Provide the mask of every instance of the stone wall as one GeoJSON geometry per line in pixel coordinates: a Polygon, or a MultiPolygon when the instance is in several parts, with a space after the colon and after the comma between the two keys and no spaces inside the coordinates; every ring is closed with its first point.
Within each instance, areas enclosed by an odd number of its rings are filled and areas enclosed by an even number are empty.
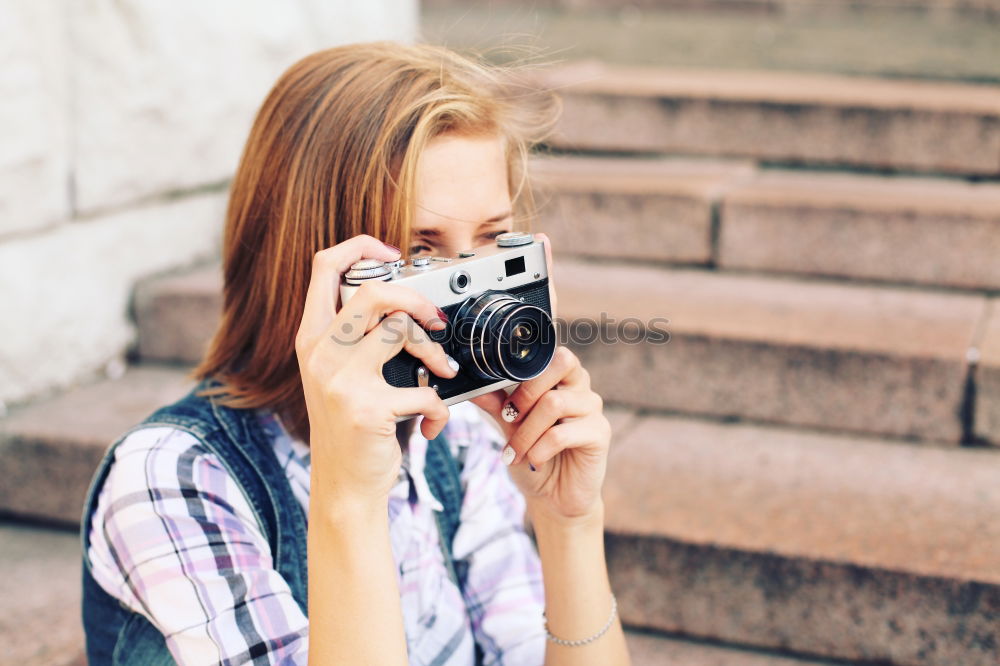
{"type": "Polygon", "coordinates": [[[281,71],[309,52],[341,43],[374,39],[408,39],[416,34],[417,0],[299,0],[293,3],[256,0],[170,1],[112,0],[0,0],[0,275],[0,405],[26,401],[89,380],[106,369],[119,368],[136,335],[127,310],[132,286],[141,277],[191,264],[218,252],[227,189],[256,109],[281,71]]]}

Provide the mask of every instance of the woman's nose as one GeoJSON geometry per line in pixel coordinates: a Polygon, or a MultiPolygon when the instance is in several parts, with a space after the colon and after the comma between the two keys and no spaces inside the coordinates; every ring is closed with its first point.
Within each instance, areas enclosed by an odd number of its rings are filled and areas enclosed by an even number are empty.
{"type": "Polygon", "coordinates": [[[473,248],[475,245],[475,239],[471,236],[462,236],[449,239],[439,247],[439,255],[452,257],[456,256],[459,252],[473,248]]]}

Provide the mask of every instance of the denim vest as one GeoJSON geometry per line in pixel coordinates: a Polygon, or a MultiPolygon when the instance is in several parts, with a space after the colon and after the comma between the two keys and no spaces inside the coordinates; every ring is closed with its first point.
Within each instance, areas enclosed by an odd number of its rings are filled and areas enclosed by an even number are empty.
{"type": "MultiPolygon", "coordinates": [[[[288,583],[293,597],[303,612],[307,613],[307,519],[273,451],[272,444],[258,421],[254,409],[230,409],[207,397],[197,397],[196,392],[214,384],[211,380],[204,380],[178,401],[156,411],[113,443],[98,467],[88,492],[81,523],[83,554],[83,587],[82,610],[88,660],[91,665],[116,664],[139,664],[146,666],[175,663],[159,630],[142,615],[131,611],[100,587],[91,574],[88,553],[92,518],[100,492],[112,464],[116,447],[133,431],[141,427],[168,426],[189,432],[209,451],[215,454],[242,490],[270,546],[275,569],[288,583]]],[[[466,562],[453,562],[450,546],[458,526],[462,497],[459,466],[442,436],[429,442],[425,476],[432,491],[444,507],[444,512],[434,512],[438,524],[442,551],[451,578],[461,590],[465,577],[466,562]]]]}

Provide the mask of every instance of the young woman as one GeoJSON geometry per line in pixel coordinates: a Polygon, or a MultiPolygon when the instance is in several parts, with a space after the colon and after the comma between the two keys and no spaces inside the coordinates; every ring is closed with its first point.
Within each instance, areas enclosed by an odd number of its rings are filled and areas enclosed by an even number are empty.
{"type": "Polygon", "coordinates": [[[340,275],[362,257],[387,261],[424,254],[452,256],[522,224],[532,212],[524,171],[527,150],[545,127],[544,119],[525,111],[501,74],[440,48],[380,43],[340,47],[313,54],[284,72],[257,115],[231,189],[223,249],[224,307],[220,327],[194,377],[200,383],[184,399],[160,409],[115,442],[95,476],[84,515],[84,617],[91,663],[498,664],[629,664],[629,660],[605,566],[601,493],[611,433],[600,402],[574,354],[559,347],[549,368],[508,396],[503,390],[448,409],[430,388],[394,388],[382,380],[380,366],[404,348],[441,376],[454,376],[459,367],[424,331],[446,326],[436,305],[412,289],[388,283],[367,284],[343,308],[339,302],[340,275]],[[406,340],[382,334],[387,326],[409,325],[406,340]],[[532,523],[538,551],[524,530],[525,512],[532,523]],[[397,427],[396,416],[423,415],[397,427]]]}

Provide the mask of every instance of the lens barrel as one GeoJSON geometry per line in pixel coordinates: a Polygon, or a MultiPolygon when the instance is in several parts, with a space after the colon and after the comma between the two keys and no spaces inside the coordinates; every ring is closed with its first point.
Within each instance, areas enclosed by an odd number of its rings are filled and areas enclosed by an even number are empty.
{"type": "Polygon", "coordinates": [[[524,381],[540,374],[548,365],[554,353],[556,339],[554,325],[548,313],[540,307],[526,304],[506,292],[490,290],[468,300],[459,308],[454,321],[454,337],[452,346],[464,368],[487,380],[501,380],[524,381]]]}

